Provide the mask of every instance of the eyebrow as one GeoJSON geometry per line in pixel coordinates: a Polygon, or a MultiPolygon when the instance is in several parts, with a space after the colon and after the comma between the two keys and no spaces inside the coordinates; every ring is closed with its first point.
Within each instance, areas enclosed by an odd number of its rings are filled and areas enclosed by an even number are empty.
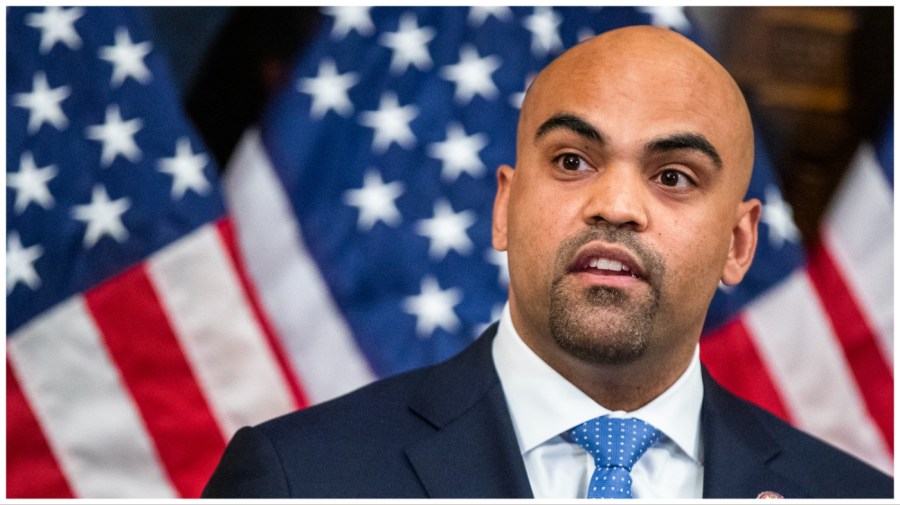
{"type": "Polygon", "coordinates": [[[679,150],[692,150],[697,151],[707,156],[714,164],[718,169],[722,169],[722,161],[720,156],[712,144],[702,135],[694,133],[678,133],[652,140],[645,145],[645,151],[653,153],[662,153],[679,150]]]}
{"type": "MultiPolygon", "coordinates": [[[[676,133],[652,140],[645,145],[645,151],[652,153],[662,153],[680,150],[694,150],[706,155],[714,164],[717,169],[721,169],[723,165],[720,155],[711,142],[704,135],[688,132],[683,133],[676,133]]],[[[549,133],[556,130],[568,130],[587,140],[602,144],[607,143],[605,136],[599,129],[577,115],[570,113],[557,113],[541,124],[536,131],[534,139],[536,142],[549,133]]]]}
{"type": "Polygon", "coordinates": [[[561,129],[568,130],[590,141],[597,142],[601,144],[605,143],[605,139],[602,133],[596,128],[586,121],[575,114],[567,113],[559,113],[554,115],[539,126],[535,134],[534,140],[536,142],[552,131],[561,129]]]}

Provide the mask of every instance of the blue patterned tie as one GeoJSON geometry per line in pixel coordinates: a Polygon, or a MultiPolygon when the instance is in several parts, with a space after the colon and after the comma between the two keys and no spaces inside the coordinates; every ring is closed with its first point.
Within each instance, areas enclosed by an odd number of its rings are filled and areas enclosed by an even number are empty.
{"type": "Polygon", "coordinates": [[[568,431],[567,435],[570,440],[587,450],[594,458],[596,465],[588,490],[587,498],[632,498],[632,478],[630,472],[633,466],[646,451],[661,435],[660,431],[642,420],[630,418],[613,418],[602,416],[588,421],[568,431]]]}

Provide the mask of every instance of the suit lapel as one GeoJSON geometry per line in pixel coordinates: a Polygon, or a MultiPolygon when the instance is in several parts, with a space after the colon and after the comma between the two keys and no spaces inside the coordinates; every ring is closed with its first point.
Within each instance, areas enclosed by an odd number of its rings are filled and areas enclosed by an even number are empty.
{"type": "Polygon", "coordinates": [[[756,413],[716,383],[703,368],[704,396],[701,417],[704,452],[704,471],[703,498],[755,498],[763,491],[773,491],[789,498],[808,497],[807,492],[788,479],[770,468],[769,463],[780,455],[781,448],[756,417],[756,413]]]}
{"type": "Polygon", "coordinates": [[[411,409],[436,428],[435,434],[407,448],[407,455],[429,496],[445,498],[477,497],[482,498],[531,498],[532,494],[500,382],[493,365],[491,346],[496,330],[495,324],[481,336],[478,341],[456,357],[434,369],[410,405],[411,409]]]}

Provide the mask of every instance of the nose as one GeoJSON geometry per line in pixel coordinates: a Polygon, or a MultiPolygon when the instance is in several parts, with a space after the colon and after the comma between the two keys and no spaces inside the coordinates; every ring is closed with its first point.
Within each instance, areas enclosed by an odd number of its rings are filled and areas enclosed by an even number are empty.
{"type": "Polygon", "coordinates": [[[593,226],[604,222],[615,227],[629,227],[636,231],[642,231],[646,229],[648,222],[648,215],[646,206],[648,202],[648,189],[640,170],[627,164],[610,164],[597,174],[596,178],[587,189],[588,193],[583,210],[583,217],[586,223],[593,226]]]}

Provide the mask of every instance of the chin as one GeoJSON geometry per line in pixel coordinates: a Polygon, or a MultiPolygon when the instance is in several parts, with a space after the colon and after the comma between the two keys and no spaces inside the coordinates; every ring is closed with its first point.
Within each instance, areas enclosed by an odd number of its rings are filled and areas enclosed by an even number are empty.
{"type": "Polygon", "coordinates": [[[563,351],[583,361],[596,364],[617,365],[632,363],[644,355],[647,349],[650,325],[644,314],[621,313],[617,308],[582,307],[581,311],[569,304],[564,310],[551,310],[550,325],[552,338],[563,351]]]}
{"type": "Polygon", "coordinates": [[[587,363],[607,365],[620,365],[632,363],[644,355],[648,346],[659,305],[659,297],[654,290],[647,296],[636,297],[624,290],[602,286],[593,286],[587,289],[578,289],[561,281],[555,284],[551,294],[549,315],[550,331],[552,338],[563,351],[587,363]]]}
{"type": "Polygon", "coordinates": [[[608,328],[602,332],[598,331],[587,334],[583,334],[573,331],[567,331],[563,333],[553,332],[553,337],[558,346],[570,355],[582,361],[593,364],[610,365],[623,365],[635,362],[645,354],[647,347],[646,339],[629,331],[618,332],[612,331],[608,328]]]}

